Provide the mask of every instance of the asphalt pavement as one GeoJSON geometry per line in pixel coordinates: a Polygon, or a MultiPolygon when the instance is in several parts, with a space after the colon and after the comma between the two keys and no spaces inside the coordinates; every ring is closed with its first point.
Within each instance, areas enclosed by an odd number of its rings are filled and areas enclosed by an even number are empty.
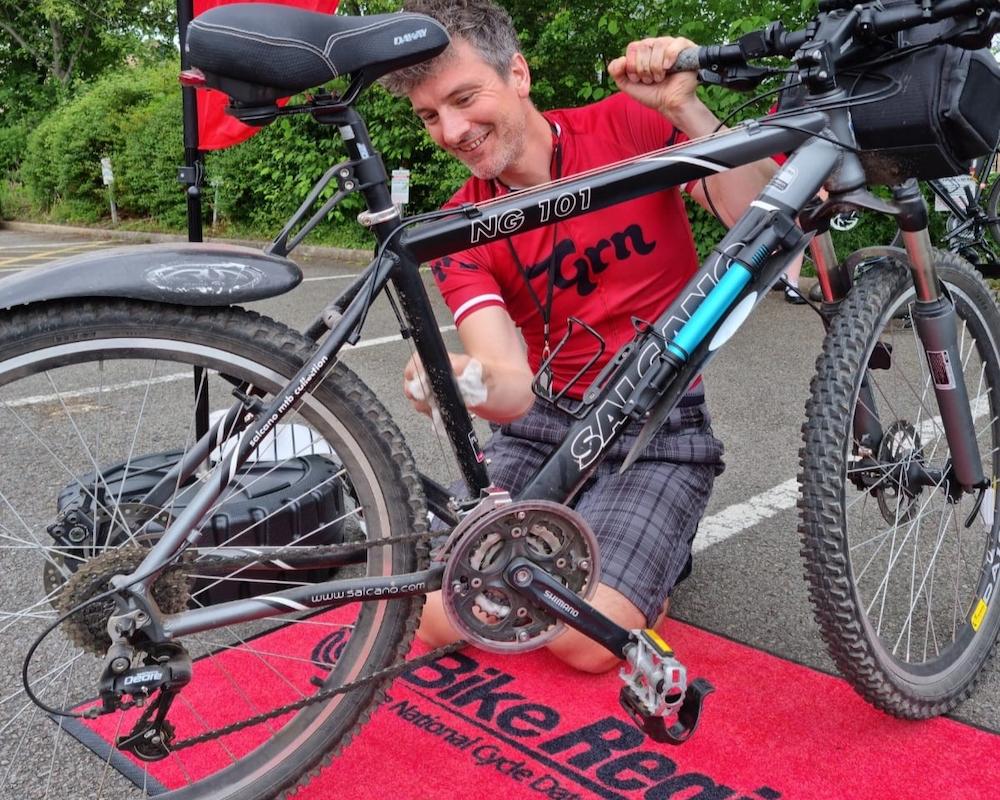
{"type": "MultiPolygon", "coordinates": [[[[671,616],[829,673],[834,671],[813,620],[802,575],[792,480],[796,477],[801,423],[810,379],[824,332],[818,316],[809,307],[789,305],[774,291],[705,372],[705,381],[716,434],[726,446],[726,472],[717,480],[703,526],[711,542],[699,541],[692,576],[675,592],[671,616]]],[[[406,437],[420,467],[440,481],[448,482],[456,473],[445,469],[448,445],[436,439],[427,420],[411,411],[401,392],[401,371],[411,352],[387,303],[380,299],[368,320],[360,343],[343,354],[343,360],[367,382],[390,411],[406,437]]],[[[288,295],[253,304],[254,309],[294,327],[303,327],[359,270],[359,263],[313,255],[299,261],[306,279],[288,295]]],[[[123,243],[59,233],[0,230],[0,274],[42,267],[48,260],[123,243]]],[[[1000,733],[1000,663],[994,661],[974,696],[952,716],[1000,733]]],[[[451,316],[424,274],[449,347],[458,347],[451,316]]],[[[698,671],[698,653],[678,653],[695,675],[698,671]]],[[[749,685],[747,691],[779,692],[782,688],[749,685]]]]}

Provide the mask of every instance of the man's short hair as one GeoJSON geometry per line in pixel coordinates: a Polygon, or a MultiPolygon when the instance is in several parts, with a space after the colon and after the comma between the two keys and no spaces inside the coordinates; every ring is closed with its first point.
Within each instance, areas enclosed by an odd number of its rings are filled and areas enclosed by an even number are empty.
{"type": "MultiPolygon", "coordinates": [[[[431,16],[443,25],[452,39],[461,38],[471,45],[488,64],[500,75],[506,77],[509,73],[513,58],[520,50],[520,44],[510,16],[507,11],[489,0],[405,0],[402,10],[431,16]]],[[[406,95],[421,82],[432,75],[454,55],[451,46],[434,59],[388,74],[380,80],[383,86],[396,97],[406,95]]]]}

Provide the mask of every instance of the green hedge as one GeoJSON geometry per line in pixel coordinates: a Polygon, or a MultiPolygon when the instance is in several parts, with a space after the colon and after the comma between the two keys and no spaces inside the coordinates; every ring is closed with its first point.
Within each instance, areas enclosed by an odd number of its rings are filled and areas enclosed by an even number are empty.
{"type": "MultiPolygon", "coordinates": [[[[185,194],[176,180],[176,167],[183,162],[183,143],[176,62],[149,67],[128,67],[81,89],[74,100],[51,111],[29,135],[17,175],[28,197],[53,220],[92,223],[109,217],[108,192],[101,179],[100,159],[110,156],[115,174],[115,195],[120,218],[146,220],[159,227],[183,230],[186,222],[185,194]]],[[[281,117],[244,144],[206,156],[205,217],[211,219],[213,207],[229,233],[274,234],[295,210],[317,179],[331,166],[347,157],[335,127],[320,125],[307,116],[281,117]]],[[[441,205],[465,178],[464,167],[434,148],[406,103],[375,87],[360,102],[359,109],[368,122],[374,146],[381,152],[389,170],[400,167],[412,169],[409,211],[427,210],[441,205]]],[[[354,195],[317,230],[318,239],[356,246],[368,241],[354,220],[362,208],[360,198],[354,195]]],[[[0,158],[4,158],[4,143],[25,133],[23,125],[0,130],[0,158]]]]}
{"type": "MultiPolygon", "coordinates": [[[[109,215],[107,191],[100,178],[100,158],[110,156],[116,174],[116,199],[122,220],[178,230],[185,228],[186,206],[183,189],[176,181],[176,167],[182,163],[183,151],[177,62],[123,68],[90,85],[76,88],[75,99],[52,110],[32,131],[25,146],[20,143],[26,123],[0,129],[0,174],[20,159],[19,178],[26,191],[4,191],[8,198],[27,198],[56,220],[91,222],[105,220],[109,215]]],[[[559,4],[511,1],[512,12],[525,33],[525,50],[535,74],[534,95],[541,108],[580,104],[603,96],[610,88],[603,67],[609,57],[622,51],[627,41],[666,28],[705,42],[735,36],[767,19],[775,0],[763,0],[762,16],[734,21],[702,19],[696,0],[679,0],[669,5],[656,0],[640,13],[627,14],[627,0],[609,0],[609,7],[567,10],[559,4]],[[564,48],[564,41],[577,41],[578,47],[564,48]]],[[[207,156],[204,201],[206,221],[216,215],[224,227],[218,233],[237,235],[269,235],[277,232],[321,175],[346,155],[337,130],[303,115],[280,118],[245,143],[207,156]]],[[[468,175],[464,167],[432,145],[406,101],[390,97],[378,86],[364,94],[358,106],[388,170],[401,167],[411,170],[409,213],[437,209],[468,175]]],[[[354,195],[324,222],[311,239],[351,246],[371,244],[355,220],[362,201],[354,195]]],[[[688,204],[699,255],[704,256],[722,234],[721,227],[704,209],[688,204]]],[[[706,103],[724,117],[745,100],[743,95],[711,89],[705,92],[706,103]]],[[[891,238],[891,222],[885,221],[847,237],[862,245],[891,238]]],[[[771,101],[765,99],[739,117],[763,112],[771,101]]],[[[378,0],[379,10],[392,0],[378,0]]]]}
{"type": "Polygon", "coordinates": [[[180,100],[176,63],[146,67],[127,67],[78,90],[76,98],[56,108],[30,134],[18,174],[32,199],[56,219],[75,222],[96,222],[109,214],[107,187],[102,184],[100,159],[110,156],[116,179],[117,199],[122,216],[151,217],[168,223],[173,217],[172,204],[162,202],[163,195],[171,191],[183,204],[173,170],[182,159],[180,100]]]}

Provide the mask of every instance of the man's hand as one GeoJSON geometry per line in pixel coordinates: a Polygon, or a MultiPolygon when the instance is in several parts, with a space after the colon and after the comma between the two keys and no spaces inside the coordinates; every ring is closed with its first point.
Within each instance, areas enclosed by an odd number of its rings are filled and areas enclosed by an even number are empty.
{"type": "MultiPolygon", "coordinates": [[[[640,40],[629,44],[625,55],[609,62],[608,71],[621,91],[641,103],[659,112],[691,139],[710,134],[723,128],[718,119],[696,96],[697,74],[693,72],[668,73],[681,52],[697,45],[688,39],[679,37],[660,37],[640,40]]],[[[705,178],[705,183],[699,182],[692,190],[691,197],[712,214],[718,213],[723,223],[730,227],[741,215],[774,174],[775,164],[769,158],[705,178]],[[705,184],[713,200],[709,203],[705,184]]]]}
{"type": "MultiPolygon", "coordinates": [[[[432,413],[430,398],[431,392],[429,382],[419,356],[414,352],[403,371],[403,393],[416,411],[430,417],[432,413]],[[411,385],[415,380],[423,389],[422,393],[415,394],[411,390],[411,385]]],[[[449,353],[452,369],[456,375],[462,375],[468,365],[473,359],[465,354],[449,353]]]]}
{"type": "Polygon", "coordinates": [[[659,37],[639,40],[629,44],[625,55],[611,61],[608,66],[609,75],[614,79],[620,90],[647,106],[658,111],[672,121],[679,122],[692,104],[701,104],[696,96],[697,76],[692,72],[668,73],[681,51],[696,46],[691,40],[679,37],[659,37]]]}

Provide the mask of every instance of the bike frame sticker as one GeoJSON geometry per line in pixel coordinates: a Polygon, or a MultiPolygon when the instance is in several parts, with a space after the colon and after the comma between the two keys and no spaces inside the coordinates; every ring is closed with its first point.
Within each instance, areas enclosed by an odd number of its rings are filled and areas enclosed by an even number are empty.
{"type": "Polygon", "coordinates": [[[932,379],[936,388],[940,389],[949,390],[954,389],[956,385],[955,377],[950,358],[947,351],[926,351],[927,359],[932,379]]]}
{"type": "Polygon", "coordinates": [[[798,176],[798,169],[790,164],[787,164],[780,172],[773,177],[768,186],[771,189],[778,193],[782,193],[788,190],[795,182],[798,176]]]}

